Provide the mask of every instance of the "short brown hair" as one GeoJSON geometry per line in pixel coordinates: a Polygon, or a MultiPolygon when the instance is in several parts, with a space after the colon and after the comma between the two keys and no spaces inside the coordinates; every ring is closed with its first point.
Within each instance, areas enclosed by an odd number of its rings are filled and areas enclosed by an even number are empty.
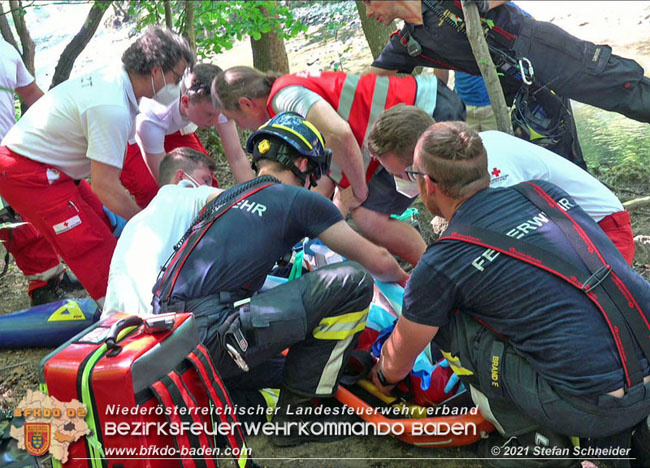
{"type": "Polygon", "coordinates": [[[367,148],[373,156],[380,157],[385,153],[392,152],[405,164],[410,165],[412,161],[413,152],[420,136],[435,123],[433,117],[420,108],[403,104],[399,104],[382,112],[373,125],[367,139],[367,148]]]}
{"type": "Polygon", "coordinates": [[[443,193],[452,198],[461,199],[480,188],[489,187],[490,179],[487,167],[487,153],[479,135],[464,122],[441,122],[433,125],[422,135],[417,145],[417,151],[419,152],[420,170],[429,174],[438,184],[443,193]]]}
{"type": "Polygon", "coordinates": [[[213,104],[215,108],[231,111],[239,109],[239,98],[244,97],[252,98],[267,97],[270,93],[272,85],[280,75],[274,72],[270,72],[264,73],[254,68],[243,66],[237,66],[228,69],[218,74],[213,81],[212,86],[212,94],[213,104]]]}
{"type": "Polygon", "coordinates": [[[155,66],[160,66],[164,72],[170,71],[183,58],[189,68],[193,67],[195,60],[195,55],[187,40],[183,36],[174,33],[165,27],[153,26],[148,26],[140,37],[125,50],[121,59],[127,72],[143,75],[148,75],[155,66]]]}
{"type": "Polygon", "coordinates": [[[184,78],[181,83],[181,94],[189,97],[191,102],[195,103],[200,100],[211,98],[211,85],[213,80],[216,75],[222,72],[221,68],[215,65],[207,63],[199,63],[194,66],[188,74],[184,78]]]}
{"type": "Polygon", "coordinates": [[[176,171],[180,169],[186,172],[190,172],[202,165],[208,168],[213,172],[215,168],[214,165],[204,153],[198,151],[188,147],[179,147],[171,151],[164,156],[160,164],[159,171],[159,181],[160,185],[168,184],[173,182],[176,171]]]}

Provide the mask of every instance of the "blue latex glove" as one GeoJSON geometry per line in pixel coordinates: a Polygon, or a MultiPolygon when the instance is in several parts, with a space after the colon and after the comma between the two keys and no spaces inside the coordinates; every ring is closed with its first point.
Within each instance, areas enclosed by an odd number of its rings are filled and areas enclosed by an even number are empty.
{"type": "MultiPolygon", "coordinates": [[[[447,394],[451,393],[456,385],[460,384],[459,385],[457,393],[460,393],[465,390],[465,386],[460,380],[457,374],[453,373],[451,376],[444,389],[444,393],[447,394]]],[[[449,368],[449,363],[447,359],[443,359],[438,365],[442,368],[449,368]]]]}
{"type": "Polygon", "coordinates": [[[109,220],[111,224],[112,230],[113,235],[118,239],[121,234],[123,229],[127,222],[125,219],[115,214],[111,211],[105,206],[102,207],[109,220]]]}

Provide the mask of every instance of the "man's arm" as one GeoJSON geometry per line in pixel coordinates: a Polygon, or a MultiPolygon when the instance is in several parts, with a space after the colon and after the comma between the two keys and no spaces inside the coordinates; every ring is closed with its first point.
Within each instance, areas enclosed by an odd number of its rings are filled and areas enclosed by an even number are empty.
{"type": "Polygon", "coordinates": [[[155,181],[159,183],[159,170],[160,164],[166,153],[148,153],[144,151],[142,145],[140,145],[140,150],[143,155],[145,162],[155,181]]]}
{"type": "Polygon", "coordinates": [[[339,254],[362,265],[376,278],[382,281],[389,282],[397,282],[404,284],[408,276],[401,268],[393,256],[384,248],[377,246],[361,236],[349,227],[345,221],[341,220],[328,228],[318,236],[321,241],[330,248],[339,254]]]}
{"type": "Polygon", "coordinates": [[[363,75],[370,74],[374,74],[382,76],[394,76],[398,74],[398,70],[393,70],[380,68],[373,66],[369,66],[363,70],[361,74],[363,75]]]}
{"type": "Polygon", "coordinates": [[[490,10],[497,7],[507,3],[509,3],[510,0],[490,0],[489,3],[489,8],[490,10]]]}
{"type": "Polygon", "coordinates": [[[216,125],[216,129],[221,140],[222,146],[232,172],[237,183],[242,183],[252,179],[255,175],[251,168],[250,163],[245,154],[241,146],[237,129],[234,121],[229,121],[225,123],[216,125]]]}
{"type": "Polygon", "coordinates": [[[140,211],[140,209],[131,197],[128,191],[125,189],[120,180],[121,169],[95,160],[91,160],[91,185],[94,193],[105,206],[114,213],[128,220],[140,211]]]}
{"type": "Polygon", "coordinates": [[[371,372],[372,382],[386,394],[392,386],[383,387],[377,377],[377,372],[380,368],[388,383],[398,383],[411,371],[417,357],[437,334],[439,328],[420,324],[409,320],[403,316],[400,316],[394,330],[383,345],[380,359],[371,372]]]}
{"type": "Polygon", "coordinates": [[[31,83],[25,86],[21,87],[17,87],[15,90],[23,102],[29,107],[41,97],[45,93],[37,86],[36,81],[32,81],[31,83]]]}
{"type": "Polygon", "coordinates": [[[348,208],[353,209],[360,205],[368,197],[368,189],[365,178],[365,170],[361,150],[348,123],[342,119],[327,101],[318,101],[311,107],[305,118],[313,124],[322,134],[326,142],[326,146],[332,149],[334,159],[348,178],[356,199],[349,204],[348,208]]]}

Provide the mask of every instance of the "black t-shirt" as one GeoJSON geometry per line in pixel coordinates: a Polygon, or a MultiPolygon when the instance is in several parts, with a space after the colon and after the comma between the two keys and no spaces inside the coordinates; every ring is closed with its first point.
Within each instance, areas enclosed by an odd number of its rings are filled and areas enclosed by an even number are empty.
{"type": "Polygon", "coordinates": [[[228,291],[238,293],[245,289],[249,295],[261,288],[267,274],[272,268],[275,262],[304,237],[315,238],[332,225],[343,219],[341,214],[331,201],[321,195],[303,188],[277,183],[250,196],[229,210],[213,224],[186,260],[180,272],[169,303],[228,291]]]}
{"type": "MultiPolygon", "coordinates": [[[[409,29],[413,34],[413,38],[422,46],[422,56],[412,57],[408,54],[406,47],[402,45],[398,34],[393,35],[378,58],[371,65],[380,69],[397,70],[404,73],[411,73],[416,66],[430,67],[446,69],[454,69],[475,75],[481,74],[465,33],[458,32],[453,26],[441,21],[438,16],[422,4],[423,25],[405,25],[401,32],[402,37],[407,37],[409,29]]],[[[514,5],[504,4],[489,11],[483,17],[494,22],[494,24],[509,33],[517,35],[527,14],[514,5]]],[[[519,82],[510,76],[504,76],[500,78],[508,90],[518,88],[519,82]]],[[[440,2],[445,8],[454,1],[445,0],[440,2]]],[[[493,41],[489,39],[489,44],[496,45],[493,41]]]]}
{"type": "MultiPolygon", "coordinates": [[[[503,254],[464,242],[444,241],[430,246],[414,270],[405,290],[403,315],[408,319],[421,324],[440,327],[447,324],[453,312],[459,310],[481,320],[495,331],[508,337],[510,343],[523,354],[538,372],[554,385],[574,394],[602,394],[624,386],[623,371],[611,333],[601,313],[585,294],[553,274],[503,254]]],[[[513,188],[498,188],[481,191],[461,205],[452,218],[450,228],[458,224],[482,227],[513,236],[552,251],[573,263],[581,264],[578,257],[560,230],[534,205],[513,188]]],[[[614,245],[595,222],[561,189],[547,182],[535,181],[563,206],[569,207],[568,212],[583,228],[634,296],[646,315],[650,319],[650,284],[629,267],[614,245]]],[[[645,361],[642,366],[646,376],[649,370],[645,361]]]]}

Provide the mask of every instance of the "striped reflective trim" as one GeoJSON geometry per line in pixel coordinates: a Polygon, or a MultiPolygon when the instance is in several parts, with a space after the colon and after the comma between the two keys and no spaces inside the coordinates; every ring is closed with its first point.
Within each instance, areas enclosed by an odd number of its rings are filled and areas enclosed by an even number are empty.
{"type": "Polygon", "coordinates": [[[272,127],[277,127],[289,132],[294,135],[298,137],[299,139],[305,143],[310,150],[313,149],[313,145],[304,137],[299,133],[292,129],[286,126],[278,124],[273,124],[272,127]]]}
{"type": "Polygon", "coordinates": [[[364,141],[369,133],[373,124],[379,117],[385,108],[387,99],[390,81],[388,76],[377,76],[375,84],[367,126],[364,138],[364,141]]]}
{"type": "Polygon", "coordinates": [[[315,338],[325,340],[329,339],[336,340],[342,340],[364,329],[369,308],[362,311],[337,316],[324,318],[314,329],[312,333],[315,338]]]}
{"type": "MultiPolygon", "coordinates": [[[[365,310],[336,317],[330,317],[323,319],[317,328],[321,327],[324,321],[346,317],[348,318],[343,324],[353,328],[348,332],[346,337],[337,342],[333,349],[323,370],[315,392],[318,395],[331,395],[334,391],[337,378],[344,364],[343,359],[346,350],[351,344],[356,333],[361,331],[365,328],[365,324],[369,308],[365,310]]],[[[314,335],[317,339],[316,332],[314,329],[314,335]]],[[[332,322],[332,326],[337,325],[332,322]]]]}
{"type": "Polygon", "coordinates": [[[435,75],[417,75],[415,78],[417,86],[416,93],[415,106],[424,110],[430,115],[433,115],[437,102],[437,93],[438,81],[435,75]]]}
{"type": "Polygon", "coordinates": [[[347,122],[349,118],[358,83],[361,77],[358,75],[347,75],[344,83],[341,92],[337,109],[337,113],[347,122]]]}
{"type": "Polygon", "coordinates": [[[441,350],[441,354],[446,358],[450,365],[450,368],[458,375],[473,375],[473,372],[465,368],[463,368],[459,358],[452,356],[452,354],[448,352],[441,350]]]}
{"type": "Polygon", "coordinates": [[[272,388],[263,388],[258,390],[264,399],[267,407],[267,409],[271,409],[274,411],[266,411],[266,417],[268,422],[271,422],[273,417],[279,396],[280,390],[272,388]]]}

